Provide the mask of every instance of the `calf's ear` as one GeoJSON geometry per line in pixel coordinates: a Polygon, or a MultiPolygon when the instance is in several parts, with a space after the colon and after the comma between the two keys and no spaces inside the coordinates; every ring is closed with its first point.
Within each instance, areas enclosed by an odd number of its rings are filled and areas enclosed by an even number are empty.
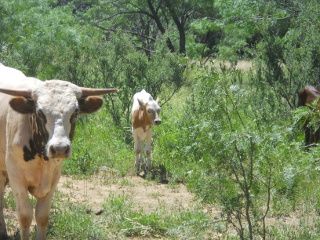
{"type": "Polygon", "coordinates": [[[139,105],[140,110],[144,111],[143,110],[145,109],[146,105],[143,101],[144,100],[142,100],[138,98],[137,98],[139,105]]]}
{"type": "Polygon", "coordinates": [[[100,109],[103,103],[103,99],[101,97],[93,96],[87,96],[89,97],[81,98],[77,101],[79,102],[80,113],[89,114],[94,112],[100,109]]]}
{"type": "Polygon", "coordinates": [[[13,110],[22,114],[29,114],[33,113],[34,109],[34,102],[32,99],[24,97],[13,97],[9,102],[9,104],[13,110]]]}

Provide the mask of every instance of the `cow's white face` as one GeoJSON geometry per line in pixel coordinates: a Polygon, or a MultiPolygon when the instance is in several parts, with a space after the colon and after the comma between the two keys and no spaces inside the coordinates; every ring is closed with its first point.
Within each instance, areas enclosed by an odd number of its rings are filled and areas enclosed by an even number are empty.
{"type": "MultiPolygon", "coordinates": [[[[72,151],[71,142],[73,137],[77,115],[80,113],[93,113],[101,107],[103,102],[102,98],[94,96],[86,96],[82,97],[83,92],[81,88],[71,83],[59,80],[52,80],[44,82],[39,86],[35,87],[32,91],[32,98],[20,97],[15,97],[10,100],[10,106],[17,112],[25,114],[32,114],[32,118],[33,135],[28,147],[24,148],[25,153],[35,152],[41,155],[47,160],[51,158],[59,159],[63,159],[71,157],[72,151]]],[[[29,159],[24,159],[27,161],[32,160],[34,156],[29,159]]]]}
{"type": "Polygon", "coordinates": [[[44,85],[36,89],[32,93],[32,97],[35,103],[35,111],[38,121],[41,121],[43,127],[41,131],[45,131],[48,138],[46,142],[45,151],[48,158],[67,158],[71,157],[72,151],[71,142],[76,121],[76,117],[80,111],[79,104],[77,99],[81,97],[81,91],[79,87],[63,81],[47,81],[44,85]]]}

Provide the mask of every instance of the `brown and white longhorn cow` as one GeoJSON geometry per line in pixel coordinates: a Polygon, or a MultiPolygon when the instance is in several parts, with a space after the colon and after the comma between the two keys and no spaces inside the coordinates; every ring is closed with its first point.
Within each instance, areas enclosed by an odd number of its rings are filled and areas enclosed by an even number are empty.
{"type": "Polygon", "coordinates": [[[96,96],[117,91],[117,89],[96,89],[82,88],[65,81],[57,80],[41,81],[35,78],[26,77],[21,71],[0,64],[0,239],[7,239],[7,234],[3,211],[3,198],[5,186],[9,181],[16,204],[21,235],[21,239],[29,239],[29,231],[33,216],[33,208],[28,199],[28,192],[36,198],[35,215],[37,227],[37,240],[46,239],[46,233],[52,197],[61,174],[62,160],[71,157],[72,153],[71,143],[74,133],[77,115],[83,113],[92,113],[98,110],[103,104],[103,99],[96,96]]]}
{"type": "MultiPolygon", "coordinates": [[[[298,106],[305,106],[312,103],[318,98],[318,99],[317,103],[320,104],[320,90],[315,87],[311,85],[307,85],[306,87],[301,90],[300,90],[298,94],[299,98],[298,106]]],[[[316,130],[309,126],[309,121],[307,120],[304,126],[305,134],[305,141],[307,146],[308,146],[313,143],[317,143],[320,139],[320,129],[316,130]]]]}
{"type": "Polygon", "coordinates": [[[141,163],[143,159],[142,151],[144,139],[146,142],[145,148],[147,161],[146,162],[146,172],[149,172],[151,169],[151,157],[150,159],[151,151],[152,125],[161,125],[161,120],[159,116],[161,108],[158,104],[160,99],[154,100],[152,96],[144,90],[141,91],[135,94],[133,98],[132,117],[132,127],[134,142],[134,146],[136,158],[135,163],[136,170],[139,171],[141,167],[141,163]]]}

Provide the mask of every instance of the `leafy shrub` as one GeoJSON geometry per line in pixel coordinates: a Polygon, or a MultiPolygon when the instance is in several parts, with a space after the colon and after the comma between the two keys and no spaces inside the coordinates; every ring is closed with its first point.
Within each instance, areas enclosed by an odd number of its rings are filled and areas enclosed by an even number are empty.
{"type": "MultiPolygon", "coordinates": [[[[237,231],[239,237],[243,239],[267,236],[266,217],[275,214],[281,215],[296,209],[300,202],[307,200],[303,197],[309,180],[305,177],[311,174],[312,161],[304,157],[301,151],[301,138],[295,140],[298,135],[291,117],[293,112],[288,109],[281,109],[282,115],[278,115],[281,105],[276,103],[272,105],[269,101],[276,101],[276,96],[270,91],[269,98],[264,100],[263,95],[268,91],[262,92],[257,88],[252,87],[251,82],[255,75],[254,71],[247,75],[233,69],[218,71],[202,69],[196,82],[193,86],[193,90],[187,98],[186,103],[181,106],[174,105],[169,109],[170,115],[162,127],[164,132],[157,138],[157,156],[164,164],[171,180],[185,181],[203,202],[220,206],[222,210],[221,220],[230,223],[237,231]]],[[[312,201],[318,202],[316,196],[312,201]]]]}
{"type": "Polygon", "coordinates": [[[69,208],[65,209],[61,206],[56,206],[55,211],[51,215],[51,220],[48,227],[48,237],[51,237],[55,239],[104,239],[107,235],[106,230],[103,225],[96,220],[93,215],[86,214],[86,209],[84,206],[68,203],[68,207],[69,208]]]}
{"type": "Polygon", "coordinates": [[[105,211],[102,218],[110,228],[118,232],[112,234],[124,235],[127,237],[153,237],[157,238],[162,237],[168,237],[174,239],[181,239],[182,236],[186,238],[194,236],[197,237],[201,236],[204,232],[203,230],[211,227],[210,220],[202,210],[188,211],[179,211],[179,210],[168,213],[164,210],[160,209],[157,212],[145,213],[141,210],[133,210],[134,204],[125,196],[115,196],[111,195],[106,201],[103,206],[105,211]]]}
{"type": "Polygon", "coordinates": [[[62,169],[63,174],[80,175],[91,175],[99,171],[104,166],[108,168],[108,171],[114,172],[115,176],[123,176],[134,167],[134,159],[133,146],[127,145],[124,139],[124,135],[123,131],[129,131],[129,128],[120,129],[113,125],[110,115],[105,111],[101,110],[94,114],[80,117],[76,129],[75,137],[73,141],[73,157],[64,161],[63,170],[62,169]]]}

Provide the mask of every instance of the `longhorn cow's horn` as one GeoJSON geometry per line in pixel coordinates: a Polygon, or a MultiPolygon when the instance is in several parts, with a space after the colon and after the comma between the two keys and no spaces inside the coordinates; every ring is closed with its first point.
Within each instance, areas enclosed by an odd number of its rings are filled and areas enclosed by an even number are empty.
{"type": "Polygon", "coordinates": [[[102,89],[86,88],[81,87],[82,93],[82,97],[98,95],[101,95],[109,93],[117,92],[118,90],[119,89],[112,88],[102,89]]]}
{"type": "Polygon", "coordinates": [[[10,95],[15,96],[21,96],[29,98],[33,97],[32,96],[32,91],[30,90],[24,89],[16,90],[10,89],[6,89],[0,88],[0,92],[10,95]]]}

